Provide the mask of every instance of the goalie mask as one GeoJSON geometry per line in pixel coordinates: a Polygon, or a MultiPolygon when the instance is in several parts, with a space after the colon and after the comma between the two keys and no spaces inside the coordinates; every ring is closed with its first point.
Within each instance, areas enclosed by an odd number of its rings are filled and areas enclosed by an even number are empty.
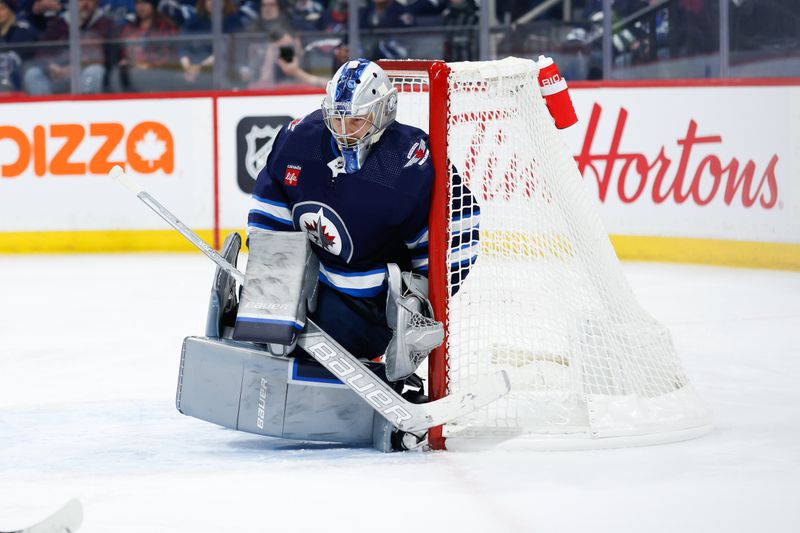
{"type": "Polygon", "coordinates": [[[357,171],[362,167],[371,147],[378,140],[385,129],[394,121],[396,116],[397,92],[385,73],[377,64],[365,59],[356,59],[342,65],[327,85],[326,92],[322,107],[324,121],[334,138],[343,156],[345,172],[349,174],[357,171]]]}

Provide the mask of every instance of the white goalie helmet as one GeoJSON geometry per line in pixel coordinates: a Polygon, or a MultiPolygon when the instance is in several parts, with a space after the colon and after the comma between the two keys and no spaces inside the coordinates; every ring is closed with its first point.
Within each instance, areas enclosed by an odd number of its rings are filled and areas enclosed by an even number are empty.
{"type": "Polygon", "coordinates": [[[322,104],[322,111],[325,124],[330,131],[342,153],[345,172],[350,173],[356,172],[362,167],[371,147],[378,140],[385,129],[395,120],[397,108],[397,91],[383,70],[375,63],[366,59],[355,59],[342,65],[327,85],[325,97],[322,104]]]}

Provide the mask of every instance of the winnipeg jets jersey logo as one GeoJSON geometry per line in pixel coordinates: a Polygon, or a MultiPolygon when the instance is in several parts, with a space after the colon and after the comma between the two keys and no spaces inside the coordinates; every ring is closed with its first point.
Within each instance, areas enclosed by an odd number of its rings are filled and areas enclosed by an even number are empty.
{"type": "Polygon", "coordinates": [[[404,167],[405,168],[412,166],[414,164],[423,165],[427,160],[429,156],[429,151],[427,148],[425,140],[423,139],[414,144],[409,151],[407,155],[408,160],[404,167]]]}
{"type": "Polygon", "coordinates": [[[332,174],[331,178],[335,178],[342,173],[346,173],[344,167],[344,162],[343,157],[340,156],[327,163],[327,165],[331,170],[332,174]]]}
{"type": "Polygon", "coordinates": [[[346,226],[338,213],[327,205],[319,202],[308,201],[299,203],[293,207],[292,214],[294,226],[305,232],[308,238],[317,246],[327,252],[340,257],[348,263],[353,255],[353,243],[346,226]]]}

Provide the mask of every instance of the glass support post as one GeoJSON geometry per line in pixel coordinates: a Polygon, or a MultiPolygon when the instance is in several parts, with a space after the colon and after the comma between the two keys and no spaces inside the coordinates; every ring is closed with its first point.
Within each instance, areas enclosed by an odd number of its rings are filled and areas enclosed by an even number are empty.
{"type": "Polygon", "coordinates": [[[71,94],[81,94],[82,90],[81,85],[81,54],[80,31],[80,21],[77,0],[69,0],[68,11],[70,20],[68,37],[69,41],[70,90],[71,94]]]}
{"type": "Polygon", "coordinates": [[[730,0],[719,0],[719,38],[720,78],[729,78],[730,60],[730,0]]]}
{"type": "Polygon", "coordinates": [[[490,26],[495,3],[494,0],[481,0],[479,8],[479,56],[480,60],[484,61],[492,59],[492,55],[490,35],[490,26]]]}
{"type": "Polygon", "coordinates": [[[603,79],[611,79],[612,69],[612,41],[613,37],[612,32],[612,0],[603,0],[602,6],[603,12],[602,52],[602,59],[603,79]]]}
{"type": "Polygon", "coordinates": [[[211,20],[212,32],[212,52],[214,59],[212,70],[212,87],[216,89],[222,88],[223,73],[225,68],[224,61],[225,54],[223,53],[224,47],[223,37],[222,16],[223,0],[212,0],[211,20]]]}
{"type": "Polygon", "coordinates": [[[359,15],[360,4],[359,0],[348,0],[348,40],[349,54],[350,58],[361,57],[364,55],[360,45],[359,22],[359,15]]]}

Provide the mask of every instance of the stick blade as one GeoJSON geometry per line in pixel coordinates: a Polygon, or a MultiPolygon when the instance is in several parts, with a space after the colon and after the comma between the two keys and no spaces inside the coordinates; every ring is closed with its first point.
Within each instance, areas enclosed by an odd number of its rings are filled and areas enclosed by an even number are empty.
{"type": "Polygon", "coordinates": [[[422,430],[441,425],[473,412],[493,402],[506,395],[510,390],[510,380],[505,370],[501,370],[482,380],[473,386],[453,393],[441,399],[425,404],[415,405],[423,411],[422,422],[414,419],[415,424],[409,424],[400,428],[407,431],[422,430]]]}
{"type": "Polygon", "coordinates": [[[12,532],[13,533],[74,533],[80,526],[83,520],[83,511],[81,503],[76,498],[69,501],[57,511],[42,521],[30,527],[12,532]]]}

